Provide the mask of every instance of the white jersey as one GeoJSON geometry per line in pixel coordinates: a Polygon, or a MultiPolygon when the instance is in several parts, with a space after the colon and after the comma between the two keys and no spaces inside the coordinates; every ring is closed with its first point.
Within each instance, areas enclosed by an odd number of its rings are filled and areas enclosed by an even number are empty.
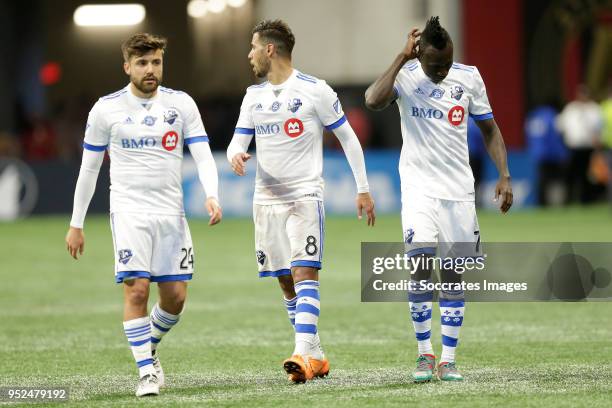
{"type": "Polygon", "coordinates": [[[110,212],[135,212],[172,215],[184,215],[181,167],[183,152],[183,143],[209,142],[197,106],[191,97],[185,93],[160,86],[155,97],[148,99],[135,97],[128,86],[119,91],[99,99],[90,112],[85,133],[84,148],[96,151],[108,150],[111,161],[110,170],[111,185],[110,204],[110,212]]]}
{"type": "Polygon", "coordinates": [[[257,169],[254,199],[255,204],[272,204],[323,199],[323,180],[322,176],[323,160],[323,129],[333,130],[343,124],[346,120],[336,93],[323,81],[294,70],[290,77],[281,85],[273,85],[267,82],[249,87],[243,100],[235,134],[256,135],[257,169]]]}
{"type": "Polygon", "coordinates": [[[398,96],[396,100],[400,111],[403,142],[399,165],[402,188],[404,192],[414,192],[441,199],[460,201],[474,201],[474,178],[470,167],[467,140],[468,114],[478,121],[492,118],[493,116],[483,81],[476,67],[454,63],[443,81],[437,84],[433,83],[424,73],[418,60],[411,60],[404,65],[398,74],[395,83],[395,90],[398,96]]]}

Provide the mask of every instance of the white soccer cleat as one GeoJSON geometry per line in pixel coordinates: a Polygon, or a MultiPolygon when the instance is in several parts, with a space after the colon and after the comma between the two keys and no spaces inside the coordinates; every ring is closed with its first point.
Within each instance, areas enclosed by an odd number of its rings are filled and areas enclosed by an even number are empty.
{"type": "Polygon", "coordinates": [[[156,355],[153,358],[153,365],[156,371],[156,374],[158,379],[158,383],[160,388],[164,386],[165,384],[165,377],[164,372],[159,359],[156,355]]]}
{"type": "Polygon", "coordinates": [[[157,395],[159,395],[159,384],[157,376],[154,374],[147,374],[139,379],[135,395],[138,397],[157,395]]]}

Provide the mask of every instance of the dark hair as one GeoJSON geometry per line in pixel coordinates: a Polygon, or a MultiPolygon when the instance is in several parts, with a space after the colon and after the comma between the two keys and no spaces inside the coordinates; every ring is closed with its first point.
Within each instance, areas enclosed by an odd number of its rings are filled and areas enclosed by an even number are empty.
{"type": "Polygon", "coordinates": [[[121,46],[122,53],[125,61],[127,62],[133,56],[141,56],[146,54],[149,52],[160,49],[164,52],[167,44],[166,38],[147,33],[139,33],[134,35],[124,42],[121,46]]]}
{"type": "Polygon", "coordinates": [[[269,42],[275,45],[278,54],[286,57],[290,57],[295,43],[295,38],[289,26],[283,20],[278,19],[276,20],[266,20],[262,21],[255,26],[252,31],[252,34],[258,33],[264,42],[269,42]]]}
{"type": "Polygon", "coordinates": [[[440,25],[438,16],[430,18],[427,22],[425,28],[421,34],[420,43],[422,45],[430,45],[434,47],[439,50],[444,49],[449,43],[452,44],[452,41],[447,31],[440,25]]]}

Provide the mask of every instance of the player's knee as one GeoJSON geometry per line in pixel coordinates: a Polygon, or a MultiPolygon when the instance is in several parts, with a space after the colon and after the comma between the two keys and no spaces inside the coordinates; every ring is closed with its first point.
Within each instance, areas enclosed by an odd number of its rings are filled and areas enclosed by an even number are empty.
{"type": "Polygon", "coordinates": [[[292,270],[293,283],[297,283],[306,280],[318,280],[318,269],[310,267],[295,267],[292,270]]]}
{"type": "Polygon", "coordinates": [[[125,285],[127,289],[125,294],[127,302],[133,305],[146,305],[148,300],[149,292],[149,287],[148,282],[144,283],[133,283],[125,285]]]}
{"type": "Polygon", "coordinates": [[[291,299],[295,297],[295,293],[293,277],[290,275],[284,275],[278,277],[279,284],[282,291],[286,299],[291,299]]]}

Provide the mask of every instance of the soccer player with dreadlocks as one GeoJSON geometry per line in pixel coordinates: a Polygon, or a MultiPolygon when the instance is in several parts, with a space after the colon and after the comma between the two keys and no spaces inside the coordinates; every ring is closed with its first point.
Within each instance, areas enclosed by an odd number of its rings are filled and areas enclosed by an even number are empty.
{"type": "MultiPolygon", "coordinates": [[[[421,256],[426,260],[436,255],[440,257],[456,256],[456,243],[468,243],[471,252],[467,256],[479,255],[480,234],[475,208],[474,178],[469,164],[467,140],[467,114],[474,119],[482,132],[486,147],[499,172],[499,179],[495,188],[495,200],[499,200],[501,213],[506,213],[511,207],[513,198],[505,146],[502,136],[493,116],[482,77],[476,67],[453,62],[453,42],[437,16],[428,20],[422,34],[417,28],[410,31],[407,43],[391,65],[365,92],[366,104],[372,110],[382,110],[395,101],[399,107],[403,142],[399,165],[402,196],[402,226],[408,256],[421,256]]],[[[436,372],[438,379],[446,381],[460,381],[464,378],[455,365],[455,354],[460,328],[463,322],[465,301],[463,290],[440,290],[439,297],[441,318],[442,352],[437,366],[430,338],[433,291],[417,283],[430,280],[436,262],[421,262],[422,267],[414,271],[408,297],[418,348],[417,366],[413,374],[414,382],[429,382],[436,372]]],[[[441,283],[459,283],[462,276],[451,268],[440,268],[441,283]]]]}

